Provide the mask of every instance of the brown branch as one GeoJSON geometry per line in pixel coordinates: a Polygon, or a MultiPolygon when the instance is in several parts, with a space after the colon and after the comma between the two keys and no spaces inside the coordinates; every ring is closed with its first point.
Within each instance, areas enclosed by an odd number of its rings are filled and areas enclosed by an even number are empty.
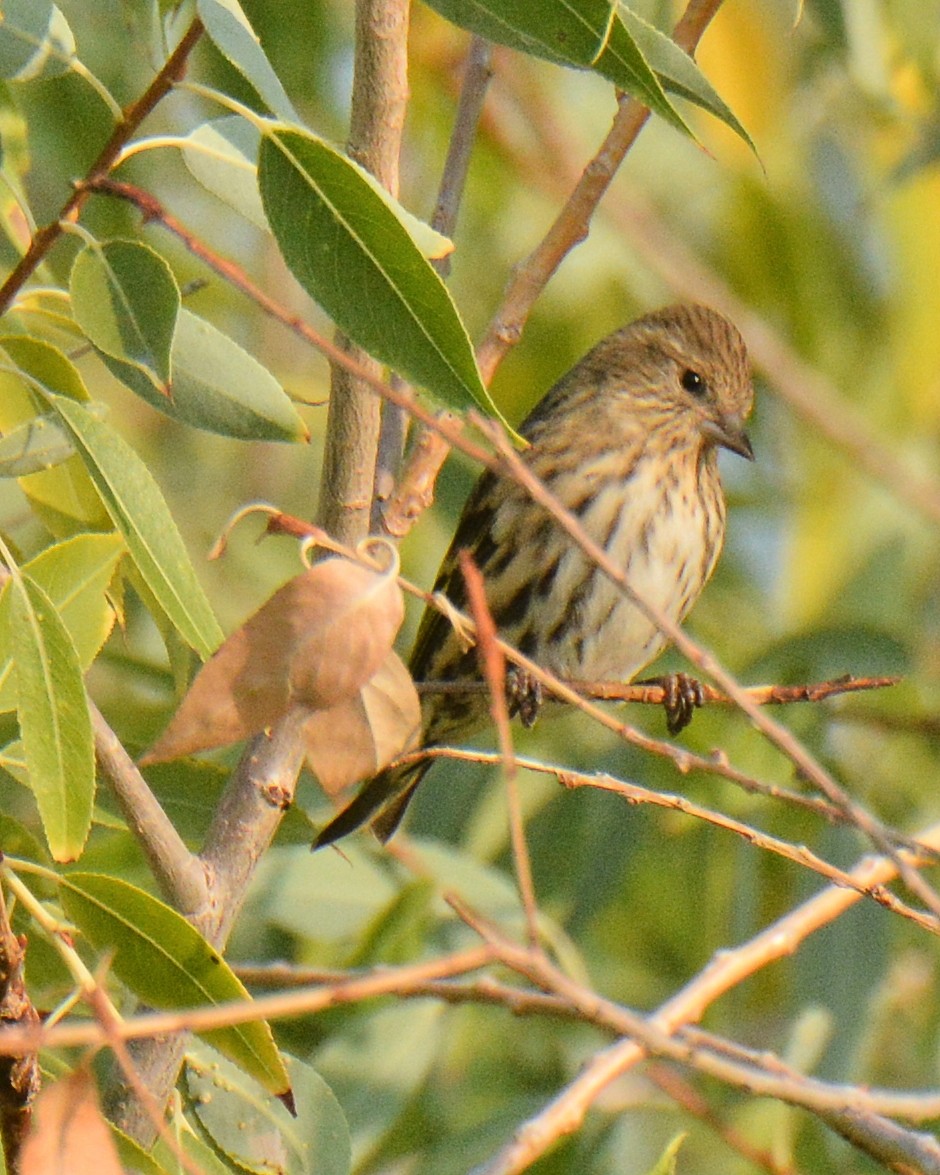
{"type": "MultiPolygon", "coordinates": [[[[28,1051],[19,1056],[7,1055],[0,1056],[0,1135],[6,1171],[18,1172],[20,1153],[32,1120],[32,1104],[42,1083],[37,1052],[28,1051]]],[[[15,936],[10,923],[3,891],[0,885],[0,1038],[14,1026],[26,1026],[33,1030],[40,1025],[40,1018],[30,999],[24,983],[24,968],[27,943],[25,937],[15,936]]]]}
{"type": "MultiPolygon", "coordinates": [[[[400,151],[408,96],[407,67],[409,0],[356,0],[355,55],[348,154],[368,171],[393,196],[398,196],[400,151]]],[[[319,522],[335,537],[354,546],[370,532],[382,403],[373,393],[369,383],[356,380],[345,366],[333,366],[318,508],[319,522]]],[[[383,367],[339,331],[335,337],[336,344],[378,377],[383,367]]]]}
{"type": "Polygon", "coordinates": [[[203,916],[209,902],[210,892],[205,870],[198,857],[189,850],[171,821],[116,735],[95,705],[89,701],[94,737],[96,762],[117,800],[128,827],[145,854],[155,879],[169,902],[186,917],[203,916]]]}
{"type": "MultiPolygon", "coordinates": [[[[896,685],[903,679],[895,676],[865,677],[845,676],[821,682],[793,686],[773,685],[746,687],[742,691],[756,706],[777,705],[805,702],[816,703],[838,695],[886,688],[896,685]]],[[[660,684],[610,682],[600,681],[592,682],[564,679],[566,684],[583,697],[598,700],[624,702],[648,705],[663,705],[667,698],[667,690],[660,684]]],[[[443,681],[417,682],[418,693],[483,693],[488,687],[484,682],[443,681]]],[[[700,683],[703,704],[735,705],[735,701],[729,695],[706,683],[700,683]]]]}
{"type": "MultiPolygon", "coordinates": [[[[543,1155],[559,1138],[578,1130],[588,1109],[607,1086],[650,1053],[668,1057],[745,1090],[804,1107],[825,1120],[828,1115],[851,1116],[868,1148],[891,1145],[929,1173],[940,1172],[940,1147],[932,1137],[905,1130],[879,1115],[925,1120],[938,1110],[938,1094],[904,1094],[833,1085],[784,1070],[774,1057],[761,1062],[729,1060],[729,1048],[702,1044],[701,1037],[681,1035],[682,1026],[697,1022],[714,1000],[772,961],[792,953],[807,936],[841,915],[859,897],[840,888],[830,888],[773,924],[747,944],[718,954],[703,972],[652,1015],[644,1017],[618,1007],[625,1038],[597,1054],[562,1093],[516,1131],[514,1137],[479,1171],[479,1175],[517,1175],[543,1155]]],[[[518,946],[496,928],[452,898],[456,911],[498,954],[500,961],[544,990],[563,996],[592,1019],[600,998],[568,978],[539,953],[518,946]]],[[[861,862],[852,873],[860,884],[884,883],[897,873],[895,864],[882,857],[861,862]]],[[[940,827],[934,826],[925,836],[934,848],[940,845],[940,827]]]]}
{"type": "MultiPolygon", "coordinates": [[[[600,148],[583,172],[567,201],[543,239],[532,253],[515,268],[501,305],[478,349],[478,363],[485,382],[489,383],[505,354],[519,340],[534,303],[567,254],[587,236],[590,222],[617,171],[649,117],[649,110],[634,98],[623,98],[610,130],[600,148]]],[[[706,28],[721,6],[721,0],[690,0],[674,31],[674,41],[689,54],[693,52],[706,28]]]]}
{"type": "Polygon", "coordinates": [[[490,712],[497,730],[500,750],[500,758],[507,795],[510,833],[518,885],[523,907],[530,946],[537,949],[540,941],[537,903],[530,859],[526,840],[517,780],[516,759],[512,738],[506,689],[506,658],[499,646],[496,627],[486,599],[484,580],[468,549],[458,552],[459,564],[466,588],[468,607],[476,629],[476,652],[490,698],[490,712]]]}
{"type": "MultiPolygon", "coordinates": [[[[450,450],[450,445],[438,429],[425,426],[413,442],[403,473],[400,469],[405,423],[402,409],[393,409],[386,405],[384,409],[376,478],[376,507],[373,514],[373,527],[397,539],[407,534],[422,512],[433,503],[436,479],[450,450]],[[385,492],[384,481],[390,483],[391,491],[385,492]]],[[[431,224],[434,229],[448,237],[453,236],[485,96],[492,75],[490,46],[480,38],[472,37],[453,129],[431,224]]],[[[450,255],[430,262],[443,279],[450,271],[450,255]]]]}
{"type": "MultiPolygon", "coordinates": [[[[819,857],[805,846],[794,844],[761,832],[753,826],[716,811],[702,807],[683,795],[658,791],[602,773],[588,773],[524,756],[516,756],[517,766],[535,774],[552,776],[566,789],[592,788],[618,794],[630,804],[647,804],[679,812],[732,833],[755,847],[778,855],[814,872],[829,882],[855,889],[881,906],[909,920],[930,933],[940,934],[940,921],[908,905],[883,886],[860,888],[851,875],[819,857]]],[[[745,790],[805,808],[836,823],[840,822],[841,814],[821,801],[751,779],[745,790]]],[[[501,762],[501,754],[489,751],[465,750],[447,747],[434,747],[402,757],[401,762],[437,758],[494,766],[501,762]]],[[[902,846],[921,864],[936,864],[940,854],[912,838],[905,838],[902,846]]]]}
{"type": "Polygon", "coordinates": [[[454,418],[441,417],[424,406],[407,387],[390,384],[269,295],[248,276],[240,265],[214,251],[164,208],[161,202],[149,192],[133,184],[105,177],[79,182],[83,188],[129,201],[139,209],[145,220],[157,223],[180,240],[188,250],[226,281],[250,299],[264,312],[323,354],[335,366],[343,367],[357,380],[368,385],[377,395],[403,409],[433,432],[438,432],[449,447],[457,448],[473,460],[485,466],[496,464],[491,453],[462,436],[463,424],[454,418]]]}
{"type": "Polygon", "coordinates": [[[63,232],[62,223],[76,220],[86,200],[89,181],[105,176],[115,164],[122,150],[143,121],[170,90],[184,75],[190,54],[203,33],[203,25],[198,18],[192,21],[178,44],[142,95],[125,109],[122,117],[86,174],[86,181],[77,185],[56,218],[35,233],[26,252],[0,288],[0,315],[6,312],[17,293],[46,256],[63,232]]]}

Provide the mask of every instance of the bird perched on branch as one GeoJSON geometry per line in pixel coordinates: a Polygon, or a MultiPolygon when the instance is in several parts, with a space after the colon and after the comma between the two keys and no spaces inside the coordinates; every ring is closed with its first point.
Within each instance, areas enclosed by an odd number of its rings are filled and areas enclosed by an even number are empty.
{"type": "MultiPolygon", "coordinates": [[[[724,316],[702,305],[677,305],[644,316],[603,339],[545,395],[519,429],[530,445],[521,458],[621,569],[634,592],[678,623],[683,620],[715,568],[725,536],[725,506],[716,453],[722,447],[751,460],[753,453],[744,426],[754,397],[745,345],[737,329],[724,316]]],[[[621,589],[596,567],[550,515],[516,482],[487,470],[471,492],[434,587],[461,610],[467,597],[457,563],[458,552],[467,548],[483,576],[488,604],[500,636],[550,672],[569,681],[630,680],[662,650],[667,638],[621,589]]],[[[391,836],[430,762],[420,761],[380,771],[320,834],[314,847],[329,844],[370,820],[381,841],[391,836]]],[[[480,680],[475,649],[467,649],[445,615],[429,608],[420,627],[409,669],[417,682],[480,680]]],[[[484,693],[427,693],[423,700],[423,746],[453,743],[486,724],[489,708],[484,693]]]]}

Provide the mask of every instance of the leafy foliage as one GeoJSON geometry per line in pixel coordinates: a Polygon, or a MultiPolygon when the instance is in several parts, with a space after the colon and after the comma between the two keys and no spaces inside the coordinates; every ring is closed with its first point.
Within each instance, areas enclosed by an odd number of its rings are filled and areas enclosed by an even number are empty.
{"type": "MultiPolygon", "coordinates": [[[[204,1171],[348,1172],[398,1168],[443,1175],[487,1162],[611,1044],[631,1036],[614,1014],[658,1008],[826,884],[807,872],[808,852],[845,869],[872,844],[784,794],[807,784],[734,709],[709,706],[696,716],[677,760],[652,756],[574,713],[514,734],[545,964],[553,973],[478,969],[533,931],[519,900],[499,765],[440,763],[416,803],[408,850],[393,856],[362,838],[337,855],[307,850],[337,791],[399,753],[416,718],[410,682],[391,644],[402,618],[398,586],[373,609],[361,566],[331,594],[320,583],[334,559],[302,572],[287,540],[233,537],[226,558],[205,568],[201,556],[233,510],[260,497],[309,518],[327,434],[327,376],[310,338],[333,326],[413,385],[421,405],[516,420],[591,342],[644,309],[681,297],[714,301],[740,321],[760,371],[754,469],[727,468],[731,537],[718,573],[691,620],[691,631],[744,681],[805,682],[847,674],[904,674],[896,691],[787,710],[783,720],[853,798],[901,833],[936,832],[938,421],[938,3],[744,3],[721,9],[693,61],[668,37],[663,5],[584,0],[434,0],[412,11],[409,109],[400,194],[390,195],[346,152],[353,4],[220,0],[137,4],[3,0],[0,24],[0,270],[0,539],[0,849],[18,892],[13,928],[27,939],[26,989],[48,1006],[94,981],[117,1003],[218,1012],[220,1022],[186,1060],[170,1132],[151,1149],[115,1132],[122,1165],[152,1172],[180,1170],[173,1143],[204,1171]],[[131,762],[177,714],[188,753],[216,743],[190,737],[224,713],[226,738],[266,734],[300,693],[316,697],[305,744],[312,766],[275,844],[242,870],[253,886],[222,909],[183,902],[183,890],[239,867],[260,811],[277,829],[283,790],[259,788],[251,820],[232,801],[232,752],[146,769],[147,789],[131,762]],[[446,283],[439,269],[452,244],[427,222],[449,143],[469,32],[492,39],[494,80],[477,135],[446,283]],[[524,324],[509,314],[541,278],[520,262],[548,232],[586,165],[592,183],[610,161],[598,148],[624,91],[656,114],[598,212],[571,206],[548,237],[555,264],[582,240],[524,324]],[[285,1020],[225,1023],[225,1010],[286,977],[310,981],[285,1020]],[[480,376],[471,338],[498,352],[520,342],[490,388],[480,376]],[[231,683],[247,647],[264,662],[242,693],[231,683]],[[114,784],[121,772],[149,801],[138,809],[114,784]],[[189,54],[171,79],[161,69],[181,44],[189,54]],[[648,790],[616,795],[600,772],[648,790]],[[150,871],[162,851],[181,867],[150,871]]],[[[928,930],[842,887],[855,904],[763,958],[709,1010],[709,1030],[836,1083],[921,1090],[935,1084],[940,976],[928,930]]],[[[861,1169],[834,1121],[683,1070],[688,1087],[650,1066],[681,1107],[668,1114],[643,1082],[613,1087],[538,1170],[571,1173],[861,1169]]],[[[39,1146],[70,1124],[65,1144],[117,1169],[88,1073],[67,1052],[49,1052],[57,1080],[39,1102],[39,1146]]],[[[404,576],[428,586],[472,476],[459,458],[444,468],[436,505],[401,546],[404,576]]],[[[627,718],[661,738],[661,715],[638,707],[627,718]]],[[[62,1150],[25,1152],[24,1171],[61,1159],[62,1150]]]]}

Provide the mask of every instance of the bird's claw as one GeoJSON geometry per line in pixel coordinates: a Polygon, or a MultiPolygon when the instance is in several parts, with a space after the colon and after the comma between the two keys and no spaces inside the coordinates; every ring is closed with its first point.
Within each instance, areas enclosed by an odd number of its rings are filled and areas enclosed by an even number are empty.
{"type": "Polygon", "coordinates": [[[649,680],[640,684],[658,685],[664,690],[663,705],[666,714],[667,730],[672,735],[676,735],[690,724],[695,709],[701,707],[705,700],[702,683],[682,671],[649,680]]]}
{"type": "Polygon", "coordinates": [[[543,701],[543,689],[541,683],[534,679],[527,671],[516,665],[511,665],[506,672],[506,693],[510,717],[518,716],[524,728],[530,729],[537,720],[543,701]]]}

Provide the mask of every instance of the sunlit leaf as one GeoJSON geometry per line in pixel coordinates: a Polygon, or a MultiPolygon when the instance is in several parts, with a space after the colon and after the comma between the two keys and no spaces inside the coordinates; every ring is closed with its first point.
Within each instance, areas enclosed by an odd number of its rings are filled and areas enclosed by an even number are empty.
{"type": "Polygon", "coordinates": [[[719,119],[732,129],[752,150],[756,150],[750,136],[735,115],[712,86],[692,57],[683,50],[668,36],[641,18],[624,4],[619,4],[618,16],[666,90],[696,104],[719,119]]]}
{"type": "Polygon", "coordinates": [[[3,592],[2,608],[13,665],[19,721],[30,787],[35,797],[51,854],[58,861],[72,861],[80,855],[90,828],[95,786],[93,738],[81,667],[73,642],[48,596],[28,574],[13,575],[3,592]]]}
{"type": "Polygon", "coordinates": [[[75,56],[75,42],[67,21],[59,8],[47,0],[4,0],[0,18],[0,77],[9,80],[23,82],[40,78],[56,77],[69,71],[75,56]]]}
{"type": "MultiPolygon", "coordinates": [[[[105,595],[118,561],[126,550],[122,537],[112,533],[79,535],[48,548],[22,566],[22,570],[43,590],[55,609],[75,647],[81,668],[87,669],[99,652],[114,623],[114,612],[105,595]]],[[[8,642],[4,634],[0,648],[0,713],[15,708],[16,700],[8,642]]]]}
{"type": "Polygon", "coordinates": [[[185,640],[203,656],[208,656],[220,641],[222,635],[210,605],[199,583],[178,530],[160,491],[145,465],[130,446],[107,424],[97,419],[84,407],[61,396],[50,396],[50,402],[65,423],[116,527],[123,535],[134,563],[156,599],[185,640]]]}
{"type": "Polygon", "coordinates": [[[136,369],[165,397],[171,397],[171,351],[180,303],[180,293],[169,264],[147,245],[131,240],[112,240],[87,246],[75,257],[70,276],[70,298],[75,319],[87,337],[99,351],[136,369]]]}
{"type": "Polygon", "coordinates": [[[594,69],[684,133],[691,134],[684,120],[668,98],[660,82],[631,33],[617,18],[617,7],[608,0],[582,0],[576,5],[567,0],[534,0],[521,4],[516,0],[429,0],[431,6],[451,21],[481,36],[557,63],[594,69]]]}
{"type": "Polygon", "coordinates": [[[294,441],[306,440],[309,434],[301,418],[276,378],[251,355],[211,323],[182,308],[179,313],[172,350],[172,396],[163,395],[139,368],[106,355],[101,357],[114,375],[150,405],[170,417],[203,430],[247,440],[294,441]]]}
{"type": "MultiPolygon", "coordinates": [[[[231,1002],[249,1002],[251,997],[224,960],[185,918],[157,899],[127,882],[105,875],[74,872],[60,877],[60,898],[66,914],[97,950],[110,952],[112,970],[145,1004],[162,1009],[209,1006],[231,1002]]],[[[289,1092],[289,1080],[268,1025],[261,1020],[213,1030],[201,1035],[271,1092],[282,1097],[289,1092]]]]}
{"type": "Polygon", "coordinates": [[[242,117],[231,115],[207,122],[195,128],[181,145],[183,159],[188,169],[200,184],[266,233],[268,226],[257,185],[258,130],[242,117]]]}
{"type": "MultiPolygon", "coordinates": [[[[0,372],[0,430],[9,431],[46,414],[47,407],[39,393],[42,389],[85,403],[89,400],[88,392],[76,367],[60,349],[45,341],[26,336],[0,335],[0,347],[5,354],[0,359],[19,372],[0,372]]],[[[79,457],[75,456],[52,468],[23,476],[18,483],[43,524],[57,537],[66,537],[78,531],[110,528],[110,519],[79,457]]]]}
{"type": "Polygon", "coordinates": [[[678,1153],[687,1136],[685,1133],[681,1133],[671,1140],[656,1163],[649,1171],[647,1175],[675,1175],[678,1153]]]}
{"type": "Polygon", "coordinates": [[[237,0],[197,0],[197,12],[213,42],[223,55],[251,84],[273,114],[286,121],[298,122],[299,119],[246,16],[237,0]]]}

